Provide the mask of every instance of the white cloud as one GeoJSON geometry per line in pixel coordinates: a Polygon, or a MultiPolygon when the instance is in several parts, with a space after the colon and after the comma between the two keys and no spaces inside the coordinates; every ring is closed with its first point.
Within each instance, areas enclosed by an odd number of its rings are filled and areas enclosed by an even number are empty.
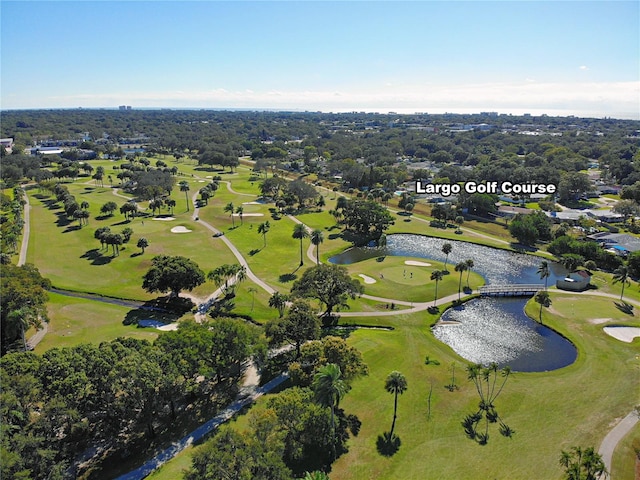
{"type": "Polygon", "coordinates": [[[587,66],[583,65],[579,67],[579,69],[585,71],[589,69],[587,66]]]}

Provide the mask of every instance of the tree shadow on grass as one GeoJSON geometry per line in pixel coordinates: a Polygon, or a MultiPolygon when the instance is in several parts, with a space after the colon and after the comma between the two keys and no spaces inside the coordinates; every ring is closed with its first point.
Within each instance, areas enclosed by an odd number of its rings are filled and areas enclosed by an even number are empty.
{"type": "Polygon", "coordinates": [[[80,258],[85,258],[90,261],[92,265],[104,265],[110,263],[113,257],[108,256],[104,256],[98,249],[91,249],[84,253],[80,258]]]}
{"type": "Polygon", "coordinates": [[[155,320],[166,324],[175,322],[184,314],[194,308],[194,303],[189,299],[185,297],[160,297],[146,302],[141,306],[126,313],[123,323],[125,325],[138,324],[140,320],[155,320]]]}
{"type": "Polygon", "coordinates": [[[626,314],[629,315],[633,316],[634,306],[624,301],[618,302],[619,301],[614,301],[614,305],[615,305],[617,309],[626,314]]]}
{"type": "Polygon", "coordinates": [[[261,252],[262,249],[251,249],[253,250],[249,251],[249,255],[252,256],[256,255],[257,253],[261,252]]]}
{"type": "Polygon", "coordinates": [[[401,441],[399,437],[395,434],[391,435],[390,432],[384,432],[383,434],[378,436],[376,443],[376,447],[379,454],[384,455],[382,456],[390,457],[397,453],[401,445],[401,441]]]}
{"type": "Polygon", "coordinates": [[[287,273],[279,276],[279,281],[283,283],[285,283],[293,281],[296,279],[297,279],[297,275],[294,273],[287,273]]]}

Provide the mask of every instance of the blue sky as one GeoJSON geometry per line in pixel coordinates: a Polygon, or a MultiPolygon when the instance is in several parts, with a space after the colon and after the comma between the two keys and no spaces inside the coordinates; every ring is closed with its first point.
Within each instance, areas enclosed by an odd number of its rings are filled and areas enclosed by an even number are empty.
{"type": "Polygon", "coordinates": [[[339,111],[454,112],[497,111],[501,113],[523,113],[628,118],[640,118],[640,2],[634,1],[512,1],[415,1],[403,2],[249,1],[45,2],[1,0],[1,60],[0,109],[31,108],[117,107],[123,103],[135,107],[236,108],[339,111]]]}

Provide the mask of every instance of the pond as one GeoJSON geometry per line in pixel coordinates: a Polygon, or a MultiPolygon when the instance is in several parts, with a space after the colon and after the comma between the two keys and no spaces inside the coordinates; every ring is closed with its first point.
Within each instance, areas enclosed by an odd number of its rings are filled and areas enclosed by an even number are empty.
{"type": "Polygon", "coordinates": [[[572,364],[577,356],[577,350],[569,341],[552,330],[530,319],[523,311],[528,298],[485,298],[473,300],[458,308],[452,308],[443,313],[441,320],[445,323],[440,323],[433,328],[434,336],[448,345],[462,357],[474,363],[487,364],[495,362],[500,366],[509,365],[513,371],[529,372],[555,370],[572,364]]]}
{"type": "MultiPolygon", "coordinates": [[[[486,364],[495,362],[502,366],[508,365],[515,371],[529,372],[554,370],[572,364],[577,356],[577,350],[569,341],[552,330],[531,320],[523,311],[528,298],[482,298],[467,302],[464,306],[446,311],[441,318],[446,322],[433,328],[434,335],[464,358],[472,362],[486,364]]],[[[448,258],[448,264],[454,264],[471,258],[474,262],[473,271],[482,275],[489,284],[543,284],[537,272],[542,259],[532,256],[469,243],[410,234],[387,235],[387,246],[382,248],[351,248],[331,258],[330,262],[337,264],[348,264],[367,259],[386,255],[397,256],[406,256],[445,261],[446,256],[442,251],[442,244],[449,243],[453,246],[448,258]]],[[[566,276],[566,270],[558,264],[549,261],[551,273],[547,284],[553,285],[556,279],[566,276]]]]}
{"type": "MultiPolygon", "coordinates": [[[[471,258],[474,262],[473,271],[482,275],[489,284],[510,284],[514,283],[529,284],[539,284],[544,283],[536,272],[542,259],[532,256],[460,241],[448,240],[418,235],[404,234],[387,235],[387,247],[375,248],[352,247],[329,259],[330,263],[341,264],[349,264],[368,259],[387,255],[396,256],[407,256],[445,261],[446,256],[442,251],[443,243],[449,243],[453,246],[448,258],[448,263],[453,265],[471,258]]],[[[556,279],[565,277],[567,271],[560,265],[549,261],[551,275],[548,280],[548,285],[553,285],[556,279]]]]}

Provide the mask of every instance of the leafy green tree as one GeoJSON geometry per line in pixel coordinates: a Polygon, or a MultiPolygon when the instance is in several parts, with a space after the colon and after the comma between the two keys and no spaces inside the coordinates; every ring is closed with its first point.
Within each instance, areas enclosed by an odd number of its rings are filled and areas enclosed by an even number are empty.
{"type": "Polygon", "coordinates": [[[315,229],[311,232],[310,237],[311,243],[316,246],[316,257],[317,265],[319,265],[320,264],[319,259],[319,246],[324,240],[324,235],[322,230],[320,229],[315,229]]]}
{"type": "Polygon", "coordinates": [[[152,259],[152,267],[147,271],[143,277],[143,281],[142,288],[150,293],[157,292],[165,293],[169,291],[171,295],[177,297],[182,289],[190,291],[205,282],[205,275],[195,262],[185,257],[179,256],[158,255],[152,259]]]}
{"type": "Polygon", "coordinates": [[[621,295],[620,300],[622,300],[624,292],[625,286],[626,285],[630,284],[630,280],[629,269],[627,265],[622,265],[615,270],[613,276],[613,284],[621,283],[622,287],[621,295]]]}
{"type": "Polygon", "coordinates": [[[301,278],[295,282],[290,293],[294,296],[318,299],[326,308],[323,316],[330,316],[335,306],[348,307],[347,302],[348,298],[354,299],[363,292],[363,288],[360,282],[351,278],[346,268],[338,265],[325,265],[321,264],[313,267],[305,271],[301,278]]]}
{"type": "Polygon", "coordinates": [[[583,265],[585,260],[583,256],[578,254],[572,253],[566,253],[560,257],[559,261],[565,268],[571,272],[576,271],[579,267],[583,265]]]}
{"type": "Polygon", "coordinates": [[[593,447],[583,448],[574,446],[568,452],[563,450],[559,460],[560,465],[565,468],[564,480],[599,480],[608,476],[608,472],[600,454],[596,453],[593,447]]]}
{"type": "MultiPolygon", "coordinates": [[[[393,218],[386,208],[374,201],[367,201],[354,200],[346,202],[346,206],[342,210],[343,215],[346,228],[355,234],[367,238],[378,239],[382,234],[393,223],[393,218]]],[[[341,196],[338,200],[340,203],[340,198],[345,198],[341,196]]]]}
{"type": "Polygon", "coordinates": [[[638,204],[635,200],[628,199],[624,199],[617,202],[612,208],[612,212],[617,213],[623,215],[625,224],[631,218],[638,216],[640,213],[640,208],[638,204]]]}
{"type": "Polygon", "coordinates": [[[300,300],[296,300],[289,309],[286,315],[282,318],[268,321],[265,326],[265,333],[272,344],[279,345],[283,342],[288,342],[294,345],[296,349],[296,356],[300,357],[300,348],[306,341],[320,338],[320,320],[308,303],[300,300]]]}
{"type": "Polygon", "coordinates": [[[258,234],[262,234],[264,243],[263,248],[266,248],[266,234],[268,233],[270,229],[270,225],[269,221],[265,221],[265,222],[260,223],[257,230],[258,234]]]}
{"type": "Polygon", "coordinates": [[[304,224],[296,223],[294,227],[292,237],[300,240],[300,266],[304,265],[303,264],[303,239],[309,237],[309,233],[306,226],[304,224]]]}
{"type": "Polygon", "coordinates": [[[389,437],[393,437],[393,434],[395,427],[397,415],[397,405],[398,395],[402,394],[406,391],[408,387],[406,378],[403,374],[397,371],[392,371],[387,377],[385,381],[385,390],[390,393],[394,394],[394,412],[392,424],[390,432],[389,437]]]}
{"type": "Polygon", "coordinates": [[[562,176],[558,185],[558,190],[559,202],[564,203],[570,201],[575,201],[592,190],[592,184],[587,174],[576,172],[565,172],[562,176]]]}
{"type": "Polygon", "coordinates": [[[443,271],[438,270],[434,270],[431,274],[430,279],[435,282],[434,306],[434,308],[436,307],[437,297],[438,282],[442,280],[444,278],[444,274],[443,271]]]}
{"type": "Polygon", "coordinates": [[[117,204],[113,201],[109,201],[102,205],[100,211],[103,215],[113,216],[113,213],[118,209],[117,204]]]}

